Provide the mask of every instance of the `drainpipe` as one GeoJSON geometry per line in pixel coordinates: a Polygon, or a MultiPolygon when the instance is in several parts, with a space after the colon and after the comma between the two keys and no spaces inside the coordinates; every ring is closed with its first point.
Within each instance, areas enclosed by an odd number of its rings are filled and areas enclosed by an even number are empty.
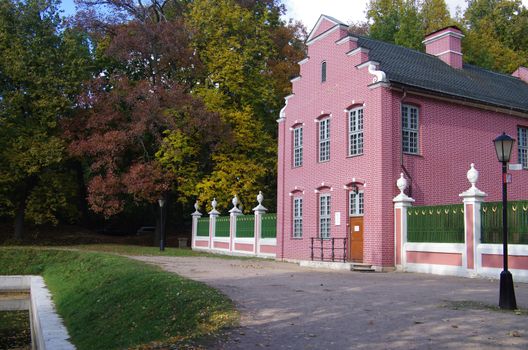
{"type": "Polygon", "coordinates": [[[403,88],[403,94],[400,100],[399,122],[400,130],[400,166],[402,170],[410,181],[408,186],[409,192],[409,197],[412,197],[412,182],[413,184],[412,178],[410,174],[404,165],[403,160],[404,153],[403,152],[403,122],[401,112],[402,108],[401,108],[404,101],[407,95],[407,92],[405,88],[403,88]]]}

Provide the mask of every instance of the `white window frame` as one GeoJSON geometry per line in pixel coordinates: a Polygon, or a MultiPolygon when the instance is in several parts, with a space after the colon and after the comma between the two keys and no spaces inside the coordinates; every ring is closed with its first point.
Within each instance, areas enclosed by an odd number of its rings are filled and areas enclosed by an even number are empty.
{"type": "Polygon", "coordinates": [[[303,162],[303,128],[302,126],[298,126],[294,128],[293,129],[293,167],[298,167],[302,166],[303,162]]]}
{"type": "Polygon", "coordinates": [[[326,162],[330,160],[330,117],[323,119],[319,121],[318,134],[319,143],[318,152],[318,162],[326,162]]]}
{"type": "Polygon", "coordinates": [[[293,197],[293,225],[292,230],[293,234],[292,235],[293,238],[302,238],[303,232],[303,218],[302,214],[303,208],[303,198],[301,197],[293,197]]]}
{"type": "Polygon", "coordinates": [[[348,156],[355,156],[363,154],[364,138],[364,111],[363,107],[359,107],[353,109],[349,111],[348,116],[348,156]]]}
{"type": "Polygon", "coordinates": [[[353,217],[354,216],[363,216],[364,214],[364,192],[365,191],[361,190],[356,193],[357,192],[351,191],[349,193],[349,216],[353,217]]]}
{"type": "Polygon", "coordinates": [[[402,145],[403,153],[412,154],[419,154],[419,115],[420,115],[418,107],[411,105],[401,104],[402,136],[402,145]],[[415,119],[413,116],[413,111],[414,113],[415,119]]]}
{"type": "Polygon", "coordinates": [[[319,196],[319,238],[328,239],[330,238],[331,228],[331,195],[326,193],[319,196]]]}
{"type": "Polygon", "coordinates": [[[523,169],[528,169],[528,127],[518,127],[518,151],[519,163],[522,164],[523,169]]]}

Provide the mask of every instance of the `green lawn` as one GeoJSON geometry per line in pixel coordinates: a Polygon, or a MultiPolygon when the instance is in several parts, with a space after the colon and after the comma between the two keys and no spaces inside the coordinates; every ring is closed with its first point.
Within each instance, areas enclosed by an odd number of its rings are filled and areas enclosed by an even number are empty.
{"type": "Polygon", "coordinates": [[[264,258],[224,255],[226,254],[217,254],[194,251],[188,248],[184,249],[178,248],[166,248],[162,253],[159,249],[159,247],[115,244],[87,244],[85,245],[77,245],[65,247],[63,249],[70,249],[97,252],[102,252],[133,256],[136,255],[165,256],[180,256],[184,257],[193,256],[212,257],[224,259],[248,260],[255,259],[260,260],[264,258]]]}
{"type": "MultiPolygon", "coordinates": [[[[74,343],[78,349],[118,349],[142,346],[159,342],[167,344],[174,343],[182,339],[194,338],[217,332],[223,328],[235,325],[238,321],[238,315],[231,301],[218,291],[203,284],[189,280],[146,264],[111,254],[38,248],[0,248],[0,275],[21,274],[34,274],[43,276],[51,292],[58,311],[63,318],[74,343]]],[[[126,249],[122,253],[129,253],[128,248],[115,248],[111,249],[126,249]]]]}

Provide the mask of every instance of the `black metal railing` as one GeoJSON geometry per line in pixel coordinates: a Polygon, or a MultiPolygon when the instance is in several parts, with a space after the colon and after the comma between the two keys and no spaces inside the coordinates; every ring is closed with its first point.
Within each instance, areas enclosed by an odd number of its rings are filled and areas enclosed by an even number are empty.
{"type": "Polygon", "coordinates": [[[333,262],[338,261],[347,262],[347,238],[319,238],[311,237],[311,260],[327,261],[331,261],[333,262]]]}

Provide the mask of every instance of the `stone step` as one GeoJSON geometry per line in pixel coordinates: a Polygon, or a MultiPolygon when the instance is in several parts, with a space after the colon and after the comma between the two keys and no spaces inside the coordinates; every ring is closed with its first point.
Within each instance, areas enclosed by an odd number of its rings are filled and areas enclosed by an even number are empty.
{"type": "Polygon", "coordinates": [[[371,264],[361,263],[352,263],[352,271],[365,272],[375,272],[375,270],[373,269],[371,264]]]}

